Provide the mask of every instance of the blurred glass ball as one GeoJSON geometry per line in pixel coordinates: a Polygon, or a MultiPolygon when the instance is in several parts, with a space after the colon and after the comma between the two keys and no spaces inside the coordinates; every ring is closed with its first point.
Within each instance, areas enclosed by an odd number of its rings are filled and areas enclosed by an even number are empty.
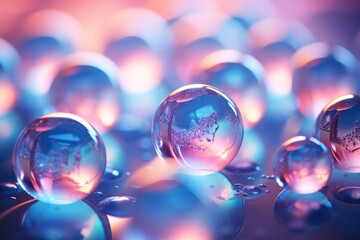
{"type": "Polygon", "coordinates": [[[326,185],[332,173],[333,159],[329,151],[323,143],[316,139],[311,137],[297,136],[284,142],[275,153],[273,168],[277,183],[281,186],[301,194],[306,194],[318,191],[326,185]]]}
{"type": "Polygon", "coordinates": [[[117,81],[118,73],[117,68],[110,59],[98,54],[86,52],[72,55],[64,61],[60,69],[51,86],[49,93],[51,102],[57,111],[71,113],[80,116],[92,124],[95,128],[101,132],[105,131],[112,127],[117,121],[120,114],[120,89],[117,81]]]}
{"type": "Polygon", "coordinates": [[[306,117],[315,118],[327,103],[336,98],[341,96],[359,91],[359,85],[357,61],[353,54],[341,46],[330,46],[324,43],[313,43],[300,49],[294,54],[293,59],[294,65],[295,67],[293,75],[293,91],[297,98],[300,110],[306,117]]]}
{"type": "Polygon", "coordinates": [[[71,114],[59,113],[53,113],[41,117],[32,122],[23,130],[18,139],[13,154],[13,165],[16,177],[23,189],[36,199],[46,202],[56,204],[66,204],[74,202],[84,198],[91,193],[97,186],[104,175],[106,164],[106,156],[105,147],[102,140],[99,135],[93,127],[81,118],[71,114]]]}

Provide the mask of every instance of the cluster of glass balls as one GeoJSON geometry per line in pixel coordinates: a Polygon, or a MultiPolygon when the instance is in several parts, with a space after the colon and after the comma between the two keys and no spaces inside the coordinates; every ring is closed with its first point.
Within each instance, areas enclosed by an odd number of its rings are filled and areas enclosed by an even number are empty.
{"type": "MultiPolygon", "coordinates": [[[[66,204],[80,200],[92,193],[103,177],[106,165],[105,147],[99,133],[88,123],[78,116],[67,113],[54,113],[40,117],[28,125],[20,135],[14,150],[13,159],[14,170],[20,185],[32,196],[42,201],[59,204],[66,204]]],[[[152,137],[156,152],[166,163],[175,165],[182,172],[195,175],[202,175],[220,171],[230,163],[238,152],[242,143],[244,128],[242,117],[235,103],[225,94],[213,86],[201,84],[192,84],[179,88],[168,95],[161,103],[155,113],[152,126],[152,137]]],[[[359,172],[360,166],[359,154],[360,144],[360,97],[356,95],[346,95],[331,102],[324,108],[316,120],[314,137],[297,136],[286,141],[276,151],[274,159],[274,174],[279,185],[301,194],[313,193],[324,187],[331,177],[334,158],[336,167],[347,172],[359,172]]]]}
{"type": "Polygon", "coordinates": [[[324,187],[331,177],[333,166],[344,172],[360,172],[360,162],[359,158],[360,140],[360,97],[353,94],[349,94],[335,99],[325,106],[317,118],[315,124],[313,137],[306,137],[300,136],[292,138],[282,144],[275,154],[274,161],[274,171],[278,184],[295,192],[304,194],[316,192],[324,187]]]}
{"type": "MultiPolygon", "coordinates": [[[[76,115],[65,113],[52,113],[38,118],[27,126],[20,135],[14,150],[13,163],[16,176],[23,189],[38,200],[58,204],[68,204],[84,198],[94,191],[102,179],[106,166],[106,158],[105,147],[100,135],[92,125],[76,115]]],[[[168,163],[174,163],[178,166],[180,171],[192,174],[207,174],[219,171],[226,167],[232,160],[238,152],[242,142],[244,131],[243,122],[240,112],[234,102],[226,95],[216,88],[208,85],[195,84],[182,87],[169,94],[160,105],[155,114],[152,127],[153,142],[158,155],[168,163]]]]}

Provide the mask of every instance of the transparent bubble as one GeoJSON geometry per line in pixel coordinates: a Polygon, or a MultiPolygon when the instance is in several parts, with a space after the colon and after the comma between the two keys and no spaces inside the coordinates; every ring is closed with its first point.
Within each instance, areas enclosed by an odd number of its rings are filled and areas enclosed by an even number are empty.
{"type": "Polygon", "coordinates": [[[357,95],[346,95],[335,99],[328,104],[319,115],[316,121],[314,129],[314,136],[324,143],[332,153],[335,160],[335,166],[343,171],[352,172],[358,172],[360,169],[360,162],[357,157],[355,150],[357,145],[359,144],[356,138],[357,124],[356,106],[360,104],[360,97],[357,95]],[[344,116],[347,111],[351,111],[347,115],[345,120],[344,116]],[[332,142],[337,142],[338,143],[332,146],[332,142]],[[337,121],[342,118],[342,123],[337,121]],[[332,134],[334,135],[332,140],[330,139],[332,134]],[[349,131],[348,135],[346,131],[349,131]]]}
{"type": "Polygon", "coordinates": [[[208,55],[199,63],[197,71],[194,74],[194,81],[197,82],[214,86],[218,88],[226,94],[231,97],[241,111],[244,122],[245,128],[249,128],[255,125],[263,116],[265,112],[265,89],[263,81],[264,75],[263,69],[261,65],[257,60],[250,56],[246,55],[234,50],[219,50],[208,55]]]}
{"type": "Polygon", "coordinates": [[[96,188],[104,174],[106,162],[106,158],[105,147],[99,135],[94,128],[82,119],[74,115],[62,113],[54,113],[40,117],[26,127],[19,137],[14,150],[13,157],[13,163],[15,174],[22,188],[31,195],[39,200],[56,204],[65,204],[77,201],[87,196],[96,188]]]}
{"type": "Polygon", "coordinates": [[[30,206],[24,215],[22,220],[21,237],[18,239],[111,239],[111,234],[108,220],[95,212],[89,205],[82,201],[80,201],[67,205],[55,205],[42,202],[37,202],[30,206]]]}
{"type": "Polygon", "coordinates": [[[62,66],[52,84],[49,92],[51,101],[57,111],[75,114],[83,118],[92,124],[97,129],[102,132],[112,127],[116,122],[120,114],[119,87],[117,83],[117,68],[109,59],[101,55],[94,53],[79,53],[71,56],[63,62],[62,66]]]}
{"type": "Polygon", "coordinates": [[[325,143],[329,145],[331,153],[336,161],[336,166],[343,171],[352,172],[360,172],[359,150],[360,122],[360,97],[356,95],[348,95],[335,100],[327,106],[319,116],[316,128],[316,134],[320,139],[324,139],[325,143]]]}
{"type": "Polygon", "coordinates": [[[172,163],[177,162],[182,169],[189,172],[191,171],[195,174],[206,174],[206,172],[219,171],[228,165],[237,153],[241,145],[243,137],[243,122],[239,111],[233,102],[224,94],[217,89],[211,86],[199,84],[195,84],[182,87],[169,94],[160,105],[157,110],[153,119],[152,132],[153,142],[158,155],[162,158],[172,163]]]}
{"type": "Polygon", "coordinates": [[[314,138],[299,136],[290,139],[284,142],[277,151],[274,158],[274,171],[277,183],[282,187],[284,187],[301,194],[306,194],[316,192],[325,186],[329,179],[332,173],[333,161],[331,154],[324,144],[314,138]]]}
{"type": "Polygon", "coordinates": [[[331,47],[324,43],[313,43],[298,50],[293,56],[293,60],[295,68],[293,76],[293,91],[297,98],[300,110],[305,116],[315,118],[325,106],[329,102],[337,97],[353,93],[359,91],[358,72],[357,62],[355,56],[343,47],[337,46],[331,47]]]}
{"type": "Polygon", "coordinates": [[[309,194],[299,194],[288,190],[284,190],[284,191],[280,193],[275,202],[273,211],[276,218],[281,224],[290,230],[295,231],[308,231],[313,230],[322,226],[331,219],[333,211],[333,207],[330,201],[326,197],[325,195],[320,192],[317,192],[309,194]]]}

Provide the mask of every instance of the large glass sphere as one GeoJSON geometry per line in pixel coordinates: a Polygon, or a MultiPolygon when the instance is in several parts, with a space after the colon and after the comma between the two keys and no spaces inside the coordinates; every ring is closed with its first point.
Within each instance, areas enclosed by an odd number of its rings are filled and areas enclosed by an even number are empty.
{"type": "Polygon", "coordinates": [[[243,137],[243,122],[239,111],[233,101],[219,90],[211,86],[199,84],[195,84],[182,87],[169,94],[163,101],[158,108],[153,119],[152,132],[153,142],[158,155],[162,158],[170,162],[177,162],[182,169],[197,174],[205,174],[208,172],[219,171],[228,165],[237,153],[241,145],[243,137]]]}
{"type": "Polygon", "coordinates": [[[59,113],[54,113],[40,117],[28,125],[21,133],[16,144],[13,154],[13,163],[15,174],[19,182],[23,189],[35,198],[42,201],[57,204],[68,204],[82,199],[91,193],[98,185],[104,174],[106,163],[106,158],[105,147],[102,140],[99,135],[93,127],[81,118],[71,114],[59,113]]]}

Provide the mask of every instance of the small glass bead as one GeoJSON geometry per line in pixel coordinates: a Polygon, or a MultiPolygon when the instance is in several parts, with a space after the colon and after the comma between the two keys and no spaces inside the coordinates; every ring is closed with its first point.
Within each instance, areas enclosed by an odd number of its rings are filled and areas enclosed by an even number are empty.
{"type": "Polygon", "coordinates": [[[284,187],[301,194],[306,194],[316,192],[326,185],[332,173],[333,161],[331,154],[324,144],[314,138],[310,137],[299,136],[290,139],[283,143],[277,151],[274,160],[274,171],[277,183],[282,187],[284,187]]]}

